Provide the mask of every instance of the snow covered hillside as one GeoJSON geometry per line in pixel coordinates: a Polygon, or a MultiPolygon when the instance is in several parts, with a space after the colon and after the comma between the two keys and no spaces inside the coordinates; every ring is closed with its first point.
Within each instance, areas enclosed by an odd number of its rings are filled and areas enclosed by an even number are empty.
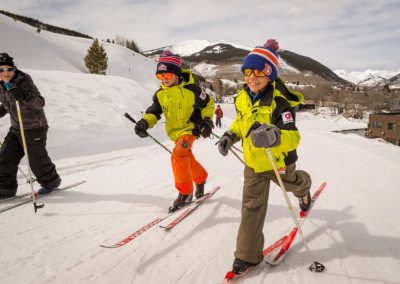
{"type": "MultiPolygon", "coordinates": [[[[1,52],[8,52],[14,59],[15,64],[20,68],[26,69],[66,71],[73,72],[88,73],[87,69],[84,64],[84,58],[93,40],[69,36],[43,31],[37,33],[36,28],[15,20],[0,13],[0,39],[1,37],[0,48],[1,52]]],[[[106,42],[102,42],[108,57],[108,64],[107,75],[119,76],[141,81],[147,81],[154,78],[155,63],[154,60],[147,58],[124,47],[106,42]]]]}
{"type": "MultiPolygon", "coordinates": [[[[158,87],[156,82],[140,82],[119,77],[56,71],[44,71],[24,69],[31,76],[46,100],[45,111],[50,126],[48,148],[56,157],[77,156],[84,154],[90,154],[130,147],[132,142],[131,137],[135,134],[131,132],[132,124],[123,116],[124,112],[132,113],[136,118],[140,118],[142,113],[151,103],[154,92],[158,87]],[[65,152],[63,147],[68,147],[71,151],[65,152]]],[[[0,130],[4,137],[10,125],[9,117],[8,115],[0,120],[0,130]]],[[[161,128],[158,135],[164,135],[161,128]]]]}

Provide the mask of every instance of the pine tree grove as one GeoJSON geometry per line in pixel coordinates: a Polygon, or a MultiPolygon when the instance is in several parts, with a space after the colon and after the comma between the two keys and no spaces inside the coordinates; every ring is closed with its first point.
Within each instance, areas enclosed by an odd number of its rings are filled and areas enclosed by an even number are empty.
{"type": "Polygon", "coordinates": [[[103,46],[99,43],[98,39],[95,39],[93,43],[88,50],[88,52],[84,59],[86,67],[88,68],[89,72],[93,74],[97,74],[106,75],[107,65],[108,58],[105,50],[103,46]]]}

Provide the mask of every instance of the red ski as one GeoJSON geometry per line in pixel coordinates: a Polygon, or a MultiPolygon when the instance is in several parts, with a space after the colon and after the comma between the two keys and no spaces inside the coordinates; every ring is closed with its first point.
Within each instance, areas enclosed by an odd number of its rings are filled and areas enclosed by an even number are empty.
{"type": "MultiPolygon", "coordinates": [[[[275,265],[279,264],[284,258],[292,243],[296,236],[298,231],[298,227],[294,227],[287,237],[284,243],[279,251],[274,251],[277,253],[275,254],[273,253],[269,254],[269,255],[266,261],[268,264],[275,265]]],[[[306,211],[301,211],[300,214],[300,219],[299,223],[300,229],[304,222],[311,211],[314,205],[316,200],[325,188],[327,184],[327,182],[323,182],[319,187],[312,197],[312,201],[310,206],[308,210],[306,211]]]]}
{"type": "Polygon", "coordinates": [[[193,202],[195,204],[192,206],[190,206],[183,212],[172,221],[168,224],[164,226],[160,226],[160,227],[165,229],[168,230],[173,228],[190,214],[196,209],[203,203],[214,195],[220,188],[220,186],[218,186],[211,190],[211,192],[198,199],[193,202]]]}
{"type": "Polygon", "coordinates": [[[185,209],[187,209],[172,222],[176,221],[175,225],[185,218],[185,217],[191,213],[194,209],[187,208],[194,204],[195,209],[196,208],[206,200],[210,198],[216,191],[220,189],[219,185],[210,192],[186,205],[186,206],[181,208],[176,211],[169,213],[163,217],[156,218],[133,233],[126,237],[120,241],[112,245],[100,245],[101,247],[106,248],[118,248],[125,245],[139,236],[148,230],[161,222],[166,219],[185,209]],[[180,219],[179,222],[175,220],[180,219]],[[182,215],[186,215],[183,218],[182,215]],[[186,211],[190,210],[190,212],[186,211]]]}
{"type": "MultiPolygon", "coordinates": [[[[295,226],[289,234],[284,236],[268,247],[264,249],[263,254],[268,260],[265,260],[268,264],[275,265],[279,264],[284,258],[292,243],[294,239],[297,234],[298,228],[295,226]]],[[[323,182],[319,187],[312,197],[312,202],[308,210],[309,211],[301,211],[299,215],[300,219],[299,223],[301,227],[307,217],[311,211],[314,205],[316,200],[324,189],[326,188],[327,182],[323,182]]],[[[231,271],[228,272],[225,277],[225,283],[233,283],[247,275],[254,268],[258,266],[258,265],[254,266],[249,268],[249,269],[238,275],[231,271]]]]}

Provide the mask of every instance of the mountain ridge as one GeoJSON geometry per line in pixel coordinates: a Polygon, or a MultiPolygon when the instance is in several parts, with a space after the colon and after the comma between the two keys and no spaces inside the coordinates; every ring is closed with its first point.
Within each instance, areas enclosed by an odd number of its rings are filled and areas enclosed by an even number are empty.
{"type": "MultiPolygon", "coordinates": [[[[163,50],[168,49],[175,53],[181,55],[187,65],[192,67],[201,63],[205,63],[217,65],[236,64],[241,64],[243,59],[249,52],[252,48],[241,46],[237,44],[224,41],[221,41],[213,43],[203,40],[186,41],[173,45],[162,47],[144,52],[145,55],[155,59],[158,59],[163,50]],[[186,47],[185,49],[185,43],[188,43],[186,47]],[[201,45],[202,49],[199,48],[201,45]]],[[[297,76],[301,76],[301,72],[307,71],[311,72],[326,81],[336,84],[348,85],[350,83],[336,74],[330,69],[312,58],[305,56],[286,50],[279,50],[280,60],[282,66],[288,66],[296,69],[287,68],[281,73],[296,73],[297,76]]],[[[240,70],[236,69],[236,76],[240,76],[240,70]]]]}

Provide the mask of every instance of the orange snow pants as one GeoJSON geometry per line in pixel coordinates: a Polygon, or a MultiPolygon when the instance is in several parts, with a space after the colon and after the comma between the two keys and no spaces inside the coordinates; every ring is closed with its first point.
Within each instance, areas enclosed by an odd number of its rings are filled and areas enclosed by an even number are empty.
{"type": "Polygon", "coordinates": [[[180,193],[184,195],[187,195],[193,192],[193,183],[198,184],[204,183],[208,175],[207,171],[203,167],[199,162],[197,162],[192,152],[192,146],[194,141],[196,137],[192,135],[185,134],[180,137],[176,142],[171,157],[171,161],[174,177],[175,182],[175,186],[180,193]]]}

